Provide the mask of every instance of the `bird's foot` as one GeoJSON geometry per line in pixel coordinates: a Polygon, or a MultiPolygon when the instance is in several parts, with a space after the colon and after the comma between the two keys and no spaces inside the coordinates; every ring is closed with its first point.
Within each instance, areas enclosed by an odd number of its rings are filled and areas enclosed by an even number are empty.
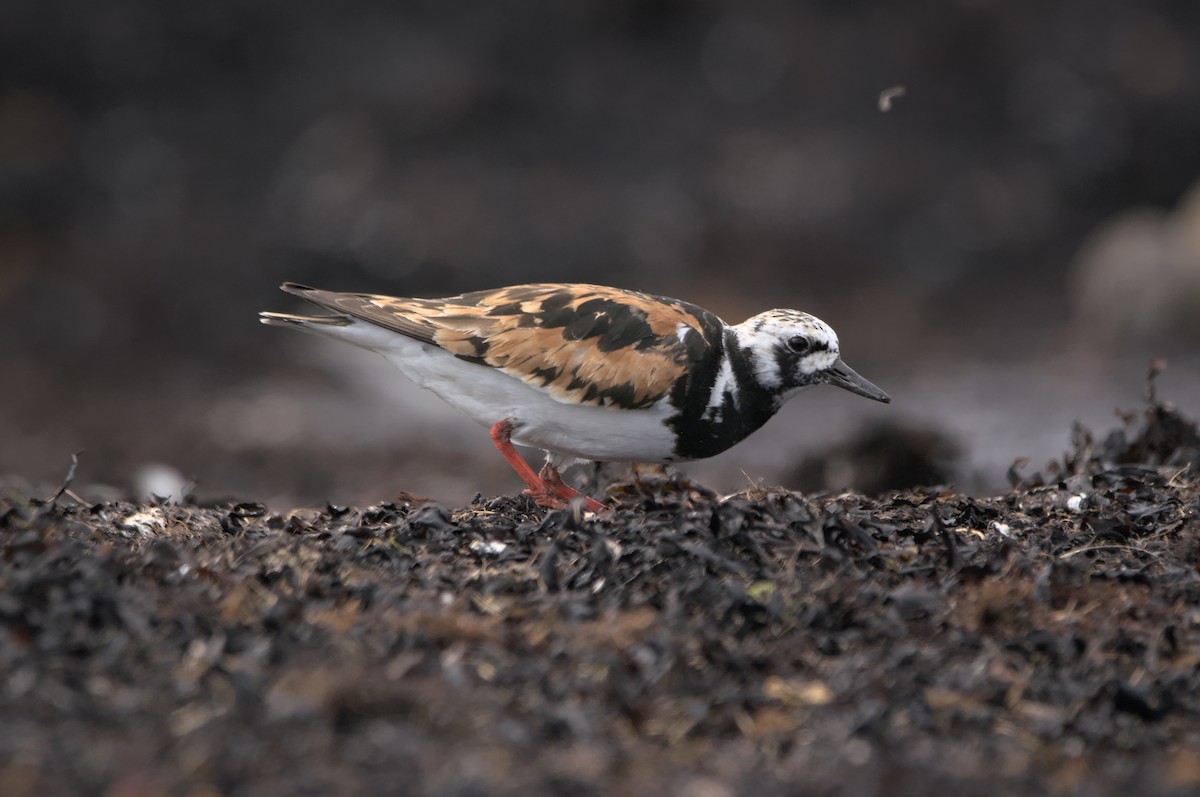
{"type": "Polygon", "coordinates": [[[584,509],[589,512],[598,513],[608,512],[609,508],[595,500],[565,485],[565,489],[570,491],[571,495],[562,495],[556,491],[552,492],[550,488],[542,489],[527,488],[523,491],[523,495],[529,495],[540,506],[552,509],[566,509],[570,507],[571,500],[577,497],[582,498],[584,502],[584,509]]]}
{"type": "Polygon", "coordinates": [[[576,497],[583,498],[585,509],[592,512],[605,512],[609,509],[601,503],[585,495],[565,484],[556,468],[547,463],[542,468],[538,475],[540,479],[553,496],[563,502],[568,502],[576,497]]]}
{"type": "Polygon", "coordinates": [[[522,494],[530,496],[538,506],[553,509],[564,509],[568,508],[568,503],[547,489],[535,489],[531,487],[522,491],[522,494]]]}

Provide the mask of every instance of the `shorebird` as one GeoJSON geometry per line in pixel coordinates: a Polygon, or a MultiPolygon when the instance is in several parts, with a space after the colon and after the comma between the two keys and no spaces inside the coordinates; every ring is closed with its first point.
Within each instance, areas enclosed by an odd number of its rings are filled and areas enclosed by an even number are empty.
{"type": "MultiPolygon", "coordinates": [[[[629,290],[586,284],[528,284],[434,299],[333,292],[285,282],[281,288],[323,307],[328,316],[261,312],[262,323],[299,328],[378,352],[418,385],[432,391],[460,411],[489,428],[493,443],[527,485],[527,491],[539,505],[560,509],[580,494],[562,481],[560,469],[579,460],[660,463],[702,459],[723,452],[762,426],[788,399],[809,386],[828,383],[883,403],[891,398],[841,361],[838,337],[830,326],[810,314],[788,309],[771,309],[731,326],[709,311],[682,301],[629,290]],[[512,444],[545,450],[547,463],[536,473],[512,444]]],[[[604,505],[583,495],[587,510],[602,511],[604,505]]]]}

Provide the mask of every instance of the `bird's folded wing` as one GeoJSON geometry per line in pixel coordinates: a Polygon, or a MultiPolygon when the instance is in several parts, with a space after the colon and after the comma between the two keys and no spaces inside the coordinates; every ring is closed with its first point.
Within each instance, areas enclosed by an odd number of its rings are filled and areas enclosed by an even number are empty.
{"type": "Polygon", "coordinates": [[[709,354],[713,329],[720,328],[720,320],[701,308],[674,300],[607,287],[569,284],[534,284],[473,293],[441,299],[409,299],[367,294],[334,293],[288,284],[285,289],[325,307],[441,347],[463,359],[497,368],[565,402],[629,409],[647,408],[663,398],[691,364],[709,354]]]}

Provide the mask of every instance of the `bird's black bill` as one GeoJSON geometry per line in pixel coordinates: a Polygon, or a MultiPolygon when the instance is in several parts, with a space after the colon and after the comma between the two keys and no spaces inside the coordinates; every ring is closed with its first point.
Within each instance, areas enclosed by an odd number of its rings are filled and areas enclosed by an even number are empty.
{"type": "Polygon", "coordinates": [[[887,403],[891,401],[890,396],[872,383],[861,376],[848,366],[840,358],[830,368],[825,371],[825,381],[829,384],[843,388],[857,394],[880,402],[887,403]]]}

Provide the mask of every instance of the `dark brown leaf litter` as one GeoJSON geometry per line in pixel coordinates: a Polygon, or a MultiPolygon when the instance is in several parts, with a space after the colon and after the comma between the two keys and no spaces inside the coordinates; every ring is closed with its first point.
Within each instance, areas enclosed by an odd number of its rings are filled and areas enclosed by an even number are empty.
{"type": "Polygon", "coordinates": [[[1122,430],[1099,441],[1080,429],[1073,449],[1051,473],[1028,476],[1009,494],[984,499],[932,490],[809,496],[770,489],[720,498],[674,475],[645,475],[609,491],[617,511],[596,519],[536,510],[526,499],[495,499],[458,510],[411,502],[271,513],[258,503],[190,506],[30,501],[9,491],[0,507],[0,794],[228,795],[371,794],[1190,794],[1200,789],[1200,490],[1195,425],[1155,400],[1122,430]]]}

